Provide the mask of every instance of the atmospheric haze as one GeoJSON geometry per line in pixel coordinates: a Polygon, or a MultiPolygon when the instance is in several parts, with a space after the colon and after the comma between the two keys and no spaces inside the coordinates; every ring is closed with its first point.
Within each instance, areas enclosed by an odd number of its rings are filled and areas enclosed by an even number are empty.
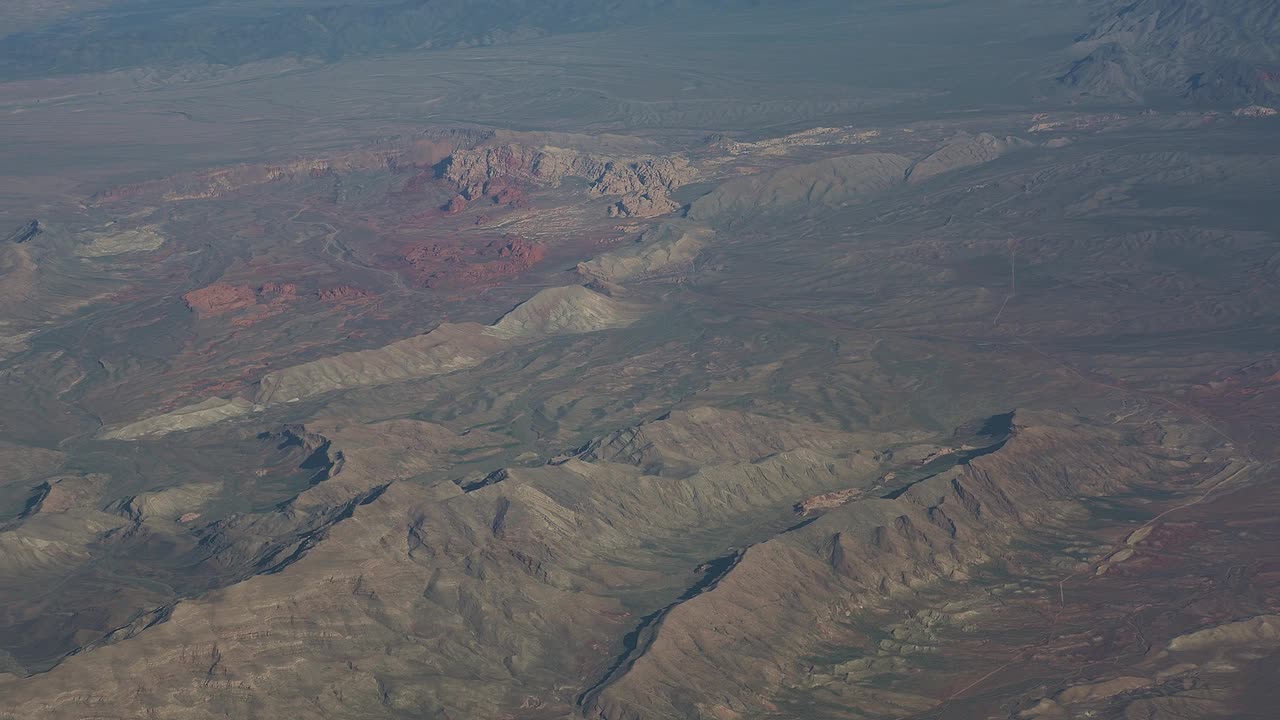
{"type": "Polygon", "coordinates": [[[0,720],[277,720],[815,720],[1202,720],[1273,717],[1280,700],[1280,449],[1280,2],[1233,0],[9,0],[0,22],[0,720]]]}

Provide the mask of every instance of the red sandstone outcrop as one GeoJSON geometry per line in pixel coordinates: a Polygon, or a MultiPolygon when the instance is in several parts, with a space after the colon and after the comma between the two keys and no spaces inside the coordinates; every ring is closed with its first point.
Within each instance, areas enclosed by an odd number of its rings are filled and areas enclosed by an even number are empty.
{"type": "Polygon", "coordinates": [[[297,284],[289,283],[282,283],[268,282],[261,286],[258,291],[258,295],[263,296],[270,296],[274,299],[289,301],[297,298],[297,284]]]}
{"type": "Polygon", "coordinates": [[[203,316],[215,316],[251,307],[257,303],[257,294],[251,286],[243,285],[233,285],[219,282],[187,293],[182,297],[189,308],[203,316]]]}
{"type": "Polygon", "coordinates": [[[257,306],[262,301],[274,308],[295,301],[298,295],[297,284],[268,282],[255,289],[249,285],[235,285],[223,282],[218,282],[202,288],[188,292],[183,297],[184,301],[191,310],[203,316],[216,316],[257,306]]]}
{"type": "Polygon", "coordinates": [[[402,256],[411,266],[417,282],[427,287],[464,286],[482,285],[516,275],[543,260],[547,252],[547,246],[514,237],[502,237],[474,247],[435,242],[412,246],[402,256]]]}
{"type": "Polygon", "coordinates": [[[350,285],[340,285],[330,288],[326,288],[317,292],[316,296],[320,301],[332,303],[362,302],[374,297],[373,293],[368,290],[350,285]]]}
{"type": "Polygon", "coordinates": [[[494,204],[509,207],[522,207],[528,204],[523,190],[515,184],[504,180],[490,180],[484,186],[484,194],[492,200],[494,204]]]}
{"type": "Polygon", "coordinates": [[[466,197],[461,194],[457,194],[446,203],[443,207],[444,212],[448,214],[458,214],[466,209],[468,202],[466,197]]]}

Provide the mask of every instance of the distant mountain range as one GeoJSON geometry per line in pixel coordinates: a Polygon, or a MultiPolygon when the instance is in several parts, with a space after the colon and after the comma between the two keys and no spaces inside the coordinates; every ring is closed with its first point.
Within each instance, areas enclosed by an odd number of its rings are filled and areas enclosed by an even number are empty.
{"type": "Polygon", "coordinates": [[[250,7],[225,0],[125,0],[88,12],[77,13],[45,27],[0,38],[0,78],[36,77],[53,73],[94,72],[131,67],[199,63],[230,65],[287,57],[331,60],[412,49],[494,44],[515,37],[598,29],[662,11],[756,5],[758,0],[426,0],[364,0],[356,2],[313,0],[275,0],[250,7]]]}
{"type": "MultiPolygon", "coordinates": [[[[0,80],[129,68],[204,64],[232,66],[287,57],[327,61],[419,49],[496,44],[548,34],[604,29],[681,13],[765,5],[776,0],[366,0],[271,0],[249,7],[226,0],[109,0],[61,8],[40,28],[0,37],[0,80]]],[[[1069,64],[1057,66],[1047,53],[1045,64],[1058,89],[1078,101],[1094,103],[1194,103],[1200,105],[1272,104],[1280,101],[1280,4],[1261,0],[1085,0],[1094,6],[1095,22],[1077,35],[1069,64]]],[[[0,26],[13,14],[16,27],[29,27],[38,7],[30,3],[0,12],[0,26]]]]}
{"type": "Polygon", "coordinates": [[[1203,104],[1271,103],[1280,99],[1280,4],[1256,0],[1141,0],[1106,3],[1096,26],[1076,39],[1080,55],[1056,80],[1079,97],[1109,100],[1155,101],[1179,98],[1203,104]]]}

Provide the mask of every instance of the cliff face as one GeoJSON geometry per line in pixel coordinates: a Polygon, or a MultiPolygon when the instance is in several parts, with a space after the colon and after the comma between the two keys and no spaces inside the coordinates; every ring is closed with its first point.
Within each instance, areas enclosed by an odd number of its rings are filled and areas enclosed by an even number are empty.
{"type": "Polygon", "coordinates": [[[550,147],[537,148],[514,144],[484,146],[454,153],[445,163],[443,177],[458,188],[462,196],[469,200],[486,196],[498,197],[494,188],[503,188],[508,181],[515,181],[554,186],[569,177],[585,179],[588,183],[591,196],[623,196],[609,213],[616,216],[651,216],[669,213],[679,206],[668,199],[668,192],[695,179],[699,173],[681,156],[617,159],[601,155],[550,147]]]}

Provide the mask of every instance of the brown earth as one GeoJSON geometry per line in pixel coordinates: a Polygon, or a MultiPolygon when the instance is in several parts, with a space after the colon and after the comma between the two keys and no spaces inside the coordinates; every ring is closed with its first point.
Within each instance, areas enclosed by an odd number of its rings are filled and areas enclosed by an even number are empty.
{"type": "Polygon", "coordinates": [[[432,241],[411,246],[403,251],[403,257],[410,267],[410,272],[416,284],[432,288],[460,288],[488,285],[513,277],[531,268],[544,259],[548,250],[545,245],[514,237],[502,237],[475,244],[451,244],[432,241]]]}

